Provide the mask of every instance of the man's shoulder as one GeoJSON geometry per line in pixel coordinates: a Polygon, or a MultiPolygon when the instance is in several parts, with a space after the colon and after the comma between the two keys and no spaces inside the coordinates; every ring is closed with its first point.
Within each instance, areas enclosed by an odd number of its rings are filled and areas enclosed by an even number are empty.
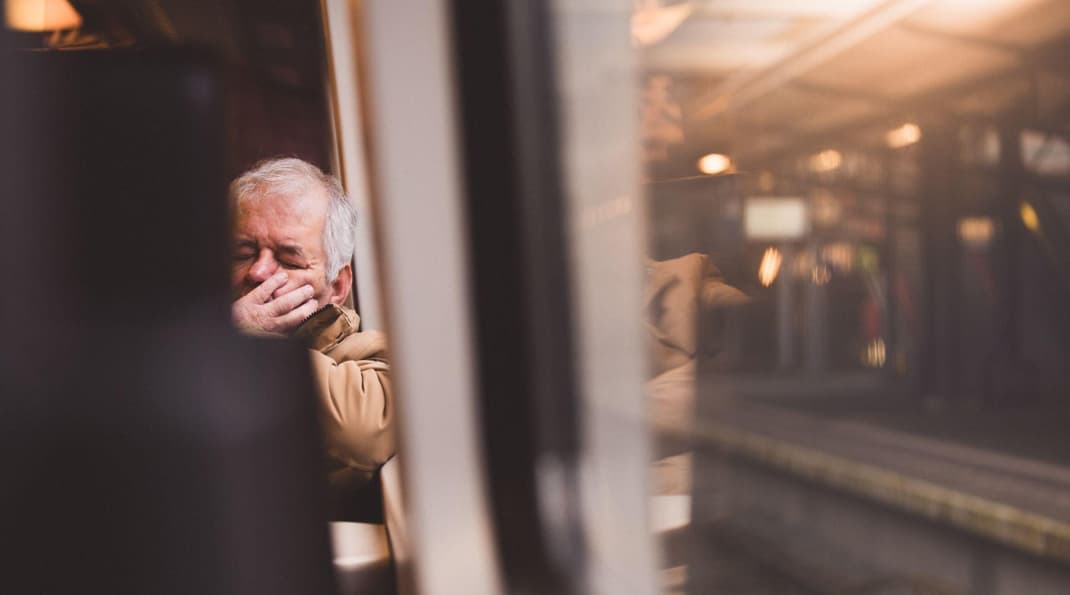
{"type": "Polygon", "coordinates": [[[306,342],[309,348],[329,356],[337,362],[372,359],[380,359],[385,361],[385,354],[387,346],[385,334],[376,330],[359,331],[359,315],[351,309],[336,305],[329,304],[305,320],[294,332],[295,337],[306,342]]]}
{"type": "Polygon", "coordinates": [[[327,304],[305,319],[293,332],[293,337],[304,342],[312,349],[319,351],[329,350],[347,337],[357,332],[359,325],[359,316],[351,309],[333,304],[327,304]]]}
{"type": "Polygon", "coordinates": [[[331,348],[322,352],[339,362],[375,359],[386,362],[387,343],[386,336],[383,332],[375,330],[366,331],[354,332],[348,335],[331,348]]]}

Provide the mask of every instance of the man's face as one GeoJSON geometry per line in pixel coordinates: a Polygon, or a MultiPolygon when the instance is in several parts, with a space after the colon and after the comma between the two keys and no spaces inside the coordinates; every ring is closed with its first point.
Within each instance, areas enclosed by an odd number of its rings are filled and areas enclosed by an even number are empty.
{"type": "Polygon", "coordinates": [[[326,221],[327,197],[321,189],[296,198],[281,197],[270,195],[247,201],[238,207],[235,217],[232,274],[233,299],[237,299],[247,294],[277,272],[286,272],[288,277],[286,284],[274,293],[279,296],[307,284],[314,288],[312,297],[320,308],[328,303],[342,304],[348,292],[348,275],[342,274],[332,283],[328,284],[326,278],[326,258],[322,239],[326,221]]]}

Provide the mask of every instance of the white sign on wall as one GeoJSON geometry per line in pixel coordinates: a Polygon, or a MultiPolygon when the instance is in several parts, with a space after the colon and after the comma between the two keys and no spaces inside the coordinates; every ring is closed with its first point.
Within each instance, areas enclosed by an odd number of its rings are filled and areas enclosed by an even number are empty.
{"type": "Polygon", "coordinates": [[[807,201],[800,197],[750,197],[745,200],[744,211],[744,230],[746,238],[754,240],[790,240],[802,238],[809,232],[809,218],[807,201]]]}

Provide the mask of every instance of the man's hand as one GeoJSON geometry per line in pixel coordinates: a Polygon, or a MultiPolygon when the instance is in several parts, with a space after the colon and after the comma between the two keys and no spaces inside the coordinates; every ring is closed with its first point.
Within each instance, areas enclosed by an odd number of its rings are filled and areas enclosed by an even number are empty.
{"type": "Polygon", "coordinates": [[[283,287],[288,277],[284,272],[272,276],[246,295],[232,303],[232,317],[236,326],[245,332],[284,334],[289,332],[318,309],[316,300],[312,299],[314,291],[311,285],[303,285],[275,296],[276,291],[283,287]]]}

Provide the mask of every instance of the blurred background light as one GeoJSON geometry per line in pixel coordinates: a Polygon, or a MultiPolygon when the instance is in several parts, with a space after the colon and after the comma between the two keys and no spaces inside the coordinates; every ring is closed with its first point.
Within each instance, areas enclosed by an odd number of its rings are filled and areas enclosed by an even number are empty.
{"type": "Polygon", "coordinates": [[[1022,158],[1028,170],[1034,173],[1051,176],[1064,176],[1070,173],[1070,142],[1055,134],[1051,134],[1035,130],[1023,130],[1020,136],[1022,158]]]}
{"type": "Polygon", "coordinates": [[[1038,215],[1030,203],[1023,201],[1020,206],[1020,217],[1024,226],[1031,231],[1035,233],[1039,232],[1040,227],[1038,215]]]}
{"type": "Polygon", "coordinates": [[[830,149],[819,152],[811,157],[809,163],[812,170],[816,172],[827,172],[835,170],[842,164],[843,158],[842,154],[838,151],[833,149],[830,149]]]}
{"type": "Polygon", "coordinates": [[[886,135],[886,141],[889,147],[896,149],[905,147],[916,143],[921,139],[922,133],[920,128],[917,124],[911,123],[906,123],[890,131],[886,135]]]}
{"type": "Polygon", "coordinates": [[[853,246],[847,242],[836,242],[822,247],[822,260],[830,264],[834,269],[844,272],[849,272],[853,270],[854,258],[855,251],[853,246]]]}
{"type": "Polygon", "coordinates": [[[81,17],[67,0],[6,0],[5,20],[7,27],[14,30],[30,32],[43,32],[78,28],[82,22],[81,17]]]}
{"type": "Polygon", "coordinates": [[[729,170],[732,164],[730,158],[725,155],[717,153],[713,153],[703,156],[698,162],[698,167],[701,172],[708,175],[715,175],[723,173],[729,170]]]}
{"type": "Polygon", "coordinates": [[[988,246],[994,233],[994,223],[990,217],[969,217],[960,220],[958,226],[958,233],[961,241],[966,245],[973,248],[983,248],[988,246]]]}
{"type": "Polygon", "coordinates": [[[831,271],[824,263],[813,267],[811,271],[811,280],[815,285],[822,286],[828,283],[831,279],[831,271]]]}
{"type": "Polygon", "coordinates": [[[863,358],[863,363],[868,366],[874,368],[879,368],[884,366],[887,356],[885,343],[882,338],[878,337],[869,342],[864,349],[863,358]]]}
{"type": "Polygon", "coordinates": [[[765,287],[769,287],[776,279],[779,273],[783,258],[781,252],[774,247],[768,247],[765,251],[759,268],[758,275],[760,283],[765,287]]]}

